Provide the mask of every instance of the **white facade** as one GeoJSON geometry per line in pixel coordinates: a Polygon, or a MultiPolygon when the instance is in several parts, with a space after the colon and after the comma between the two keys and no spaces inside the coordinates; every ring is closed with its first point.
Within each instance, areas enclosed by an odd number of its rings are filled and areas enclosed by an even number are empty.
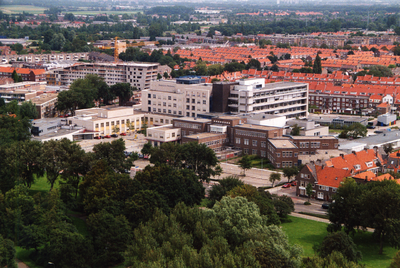
{"type": "Polygon", "coordinates": [[[170,125],[166,125],[149,128],[147,130],[147,134],[146,136],[148,141],[154,146],[158,146],[166,142],[175,142],[181,139],[181,129],[179,128],[174,128],[172,124],[168,124],[170,125]]]}
{"type": "Polygon", "coordinates": [[[287,118],[298,117],[305,117],[308,113],[308,84],[303,83],[285,82],[265,84],[265,79],[260,79],[250,79],[240,80],[238,85],[237,85],[231,90],[229,99],[230,103],[228,105],[233,113],[240,114],[249,114],[256,113],[277,114],[286,116],[287,118]]]}
{"type": "Polygon", "coordinates": [[[176,84],[175,81],[155,81],[152,82],[149,90],[142,91],[142,110],[148,112],[178,116],[197,117],[197,114],[207,113],[210,112],[210,98],[212,90],[212,85],[208,84],[196,84],[192,85],[180,84],[176,84]]]}
{"type": "Polygon", "coordinates": [[[150,89],[150,82],[157,79],[159,63],[141,63],[129,62],[127,63],[84,63],[65,68],[64,69],[54,70],[56,82],[61,85],[71,85],[75,80],[84,78],[88,74],[93,74],[102,77],[108,85],[113,85],[117,83],[130,83],[132,87],[137,87],[139,90],[150,89]]]}
{"type": "Polygon", "coordinates": [[[122,133],[130,131],[139,131],[145,123],[149,127],[156,125],[168,124],[172,124],[173,117],[164,115],[156,115],[134,111],[134,109],[130,107],[111,107],[109,108],[96,108],[77,110],[74,117],[68,118],[68,124],[72,124],[84,128],[88,131],[96,132],[95,136],[100,135],[109,135],[115,133],[122,133]]]}

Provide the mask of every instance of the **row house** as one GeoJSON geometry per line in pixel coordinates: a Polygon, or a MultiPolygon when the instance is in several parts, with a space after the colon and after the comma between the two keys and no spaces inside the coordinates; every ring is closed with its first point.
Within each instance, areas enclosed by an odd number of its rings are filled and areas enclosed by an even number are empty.
{"type": "Polygon", "coordinates": [[[0,67],[0,78],[12,78],[12,75],[14,71],[20,76],[22,77],[22,81],[27,82],[25,81],[40,82],[44,82],[46,81],[46,77],[45,70],[43,69],[34,69],[22,68],[4,67],[0,67]]]}

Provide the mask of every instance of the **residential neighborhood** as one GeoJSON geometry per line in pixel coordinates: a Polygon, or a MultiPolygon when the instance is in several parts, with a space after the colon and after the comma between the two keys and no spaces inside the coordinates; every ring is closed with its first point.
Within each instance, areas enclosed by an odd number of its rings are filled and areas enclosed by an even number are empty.
{"type": "Polygon", "coordinates": [[[4,0],[0,6],[0,156],[0,267],[36,267],[86,268],[131,267],[282,267],[304,268],[325,267],[400,267],[400,113],[400,7],[392,0],[325,3],[311,0],[225,1],[217,3],[207,1],[80,1],[22,1],[4,0]]]}

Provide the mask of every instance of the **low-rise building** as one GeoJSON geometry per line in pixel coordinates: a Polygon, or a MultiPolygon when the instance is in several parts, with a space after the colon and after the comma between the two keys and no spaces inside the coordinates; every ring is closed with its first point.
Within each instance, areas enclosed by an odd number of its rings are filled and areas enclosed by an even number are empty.
{"type": "Polygon", "coordinates": [[[36,108],[38,112],[38,118],[47,118],[56,116],[56,105],[58,98],[58,93],[43,93],[29,100],[36,106],[36,108]]]}
{"type": "Polygon", "coordinates": [[[299,149],[291,140],[287,139],[267,139],[267,157],[273,166],[277,168],[282,168],[296,166],[298,165],[298,157],[299,149]]]}
{"type": "Polygon", "coordinates": [[[146,132],[146,140],[152,144],[152,146],[159,146],[164,143],[169,142],[173,142],[175,143],[180,141],[181,137],[181,129],[179,128],[174,128],[172,124],[167,124],[169,125],[155,126],[157,127],[148,128],[146,132]]]}

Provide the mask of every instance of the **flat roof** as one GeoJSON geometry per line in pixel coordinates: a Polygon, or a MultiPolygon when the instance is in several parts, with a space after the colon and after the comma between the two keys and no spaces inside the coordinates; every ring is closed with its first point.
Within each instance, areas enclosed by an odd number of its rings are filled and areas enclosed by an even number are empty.
{"type": "MultiPolygon", "coordinates": [[[[391,131],[384,131],[384,133],[380,133],[376,135],[373,135],[368,137],[360,138],[355,141],[357,143],[363,143],[369,146],[369,148],[373,148],[374,145],[379,146],[383,144],[390,143],[398,141],[400,141],[400,131],[398,130],[395,130],[391,131]]],[[[345,146],[351,142],[342,142],[344,143],[340,143],[340,149],[341,149],[345,146]]]]}
{"type": "Polygon", "coordinates": [[[292,87],[301,86],[305,86],[309,85],[307,83],[293,82],[276,82],[274,83],[269,83],[265,84],[265,86],[261,89],[270,89],[281,88],[292,87]]]}
{"type": "Polygon", "coordinates": [[[269,142],[274,145],[275,148],[287,148],[296,149],[297,147],[288,139],[279,139],[277,140],[273,139],[269,139],[269,142]]]}
{"type": "Polygon", "coordinates": [[[211,124],[211,120],[209,119],[198,118],[188,117],[180,117],[182,118],[177,118],[172,120],[178,120],[190,122],[197,123],[195,122],[200,123],[206,123],[210,122],[211,124]]]}
{"type": "Polygon", "coordinates": [[[155,81],[151,81],[150,84],[150,89],[144,90],[145,91],[149,93],[152,92],[168,92],[179,93],[183,94],[183,92],[179,92],[177,91],[186,89],[193,90],[204,90],[211,91],[212,89],[212,84],[203,83],[195,84],[179,84],[174,80],[159,80],[155,81]]]}
{"type": "MultiPolygon", "coordinates": [[[[37,140],[41,140],[51,138],[59,137],[63,136],[67,134],[76,134],[83,129],[71,129],[73,130],[65,129],[58,129],[54,131],[43,135],[38,136],[34,136],[32,139],[37,140]],[[56,131],[58,132],[55,132],[56,131]]],[[[83,132],[82,134],[84,134],[83,132]]]]}
{"type": "Polygon", "coordinates": [[[35,104],[39,104],[39,105],[49,101],[57,98],[58,94],[59,93],[45,93],[30,99],[31,102],[35,104]]]}
{"type": "Polygon", "coordinates": [[[237,128],[244,128],[249,129],[262,130],[267,131],[280,129],[282,129],[278,127],[266,126],[251,124],[241,124],[243,125],[238,125],[234,127],[237,128]]]}
{"type": "Polygon", "coordinates": [[[336,140],[337,138],[331,135],[326,135],[328,136],[291,136],[293,140],[307,140],[312,139],[316,141],[318,141],[320,139],[329,139],[336,140]]]}
{"type": "Polygon", "coordinates": [[[239,120],[244,118],[246,117],[236,115],[228,116],[230,115],[226,115],[222,116],[219,116],[212,118],[215,119],[232,120],[239,119],[239,120]]]}
{"type": "Polygon", "coordinates": [[[223,133],[216,133],[202,132],[204,133],[192,134],[194,135],[185,136],[185,138],[195,139],[199,139],[211,137],[215,137],[223,135],[223,133]]]}

